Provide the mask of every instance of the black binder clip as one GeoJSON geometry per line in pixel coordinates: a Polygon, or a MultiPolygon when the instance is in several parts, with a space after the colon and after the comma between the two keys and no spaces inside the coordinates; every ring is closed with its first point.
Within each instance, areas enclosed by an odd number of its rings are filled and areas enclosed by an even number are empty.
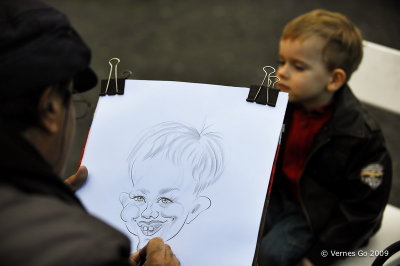
{"type": "Polygon", "coordinates": [[[125,81],[132,73],[131,71],[126,71],[122,74],[124,75],[125,73],[126,77],[121,78],[117,78],[118,70],[117,71],[117,66],[121,59],[117,58],[112,58],[109,60],[110,70],[108,80],[101,80],[101,89],[100,96],[111,95],[123,95],[124,93],[125,81]],[[113,79],[111,78],[114,66],[115,66],[114,77],[113,79]]]}
{"type": "Polygon", "coordinates": [[[274,107],[276,106],[276,104],[279,92],[279,89],[278,89],[274,87],[277,82],[279,82],[279,78],[276,76],[271,75],[277,71],[271,66],[264,66],[262,70],[266,73],[265,74],[264,78],[260,86],[255,85],[251,85],[250,88],[248,96],[246,100],[246,101],[251,102],[255,102],[259,104],[268,105],[274,107]],[[265,81],[268,76],[267,85],[267,87],[263,86],[265,81]],[[266,70],[268,68],[272,70],[270,73],[266,70]],[[276,79],[273,82],[272,79],[276,79]]]}

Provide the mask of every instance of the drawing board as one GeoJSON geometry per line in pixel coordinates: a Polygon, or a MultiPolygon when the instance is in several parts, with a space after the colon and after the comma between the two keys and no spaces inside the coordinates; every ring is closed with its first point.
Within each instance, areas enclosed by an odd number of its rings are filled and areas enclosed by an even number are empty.
{"type": "Polygon", "coordinates": [[[78,196],[90,213],[126,234],[130,238],[133,252],[142,247],[153,237],[162,237],[172,248],[183,266],[210,265],[252,265],[271,171],[286,108],[288,98],[286,93],[280,93],[275,107],[246,102],[249,88],[165,81],[126,80],[124,95],[100,96],[95,112],[82,161],[89,171],[88,182],[78,191],[78,196]]]}

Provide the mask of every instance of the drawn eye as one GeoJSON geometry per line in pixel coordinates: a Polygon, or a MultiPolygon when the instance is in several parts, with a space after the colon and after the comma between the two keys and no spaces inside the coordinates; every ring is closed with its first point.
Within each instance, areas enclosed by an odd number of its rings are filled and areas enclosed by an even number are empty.
{"type": "Polygon", "coordinates": [[[142,196],[135,196],[134,195],[133,200],[139,203],[144,203],[145,202],[145,198],[142,196]]]}
{"type": "Polygon", "coordinates": [[[163,197],[162,197],[157,201],[160,205],[165,206],[172,203],[174,202],[170,199],[163,197]]]}

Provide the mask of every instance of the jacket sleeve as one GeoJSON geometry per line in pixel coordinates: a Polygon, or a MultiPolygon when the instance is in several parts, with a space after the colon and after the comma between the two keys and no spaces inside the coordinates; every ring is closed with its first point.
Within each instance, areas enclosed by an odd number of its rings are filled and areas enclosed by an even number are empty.
{"type": "Polygon", "coordinates": [[[384,144],[383,137],[379,130],[361,144],[357,145],[351,152],[346,164],[343,181],[340,186],[336,195],[339,203],[337,207],[332,210],[331,218],[318,234],[316,243],[309,251],[306,255],[315,265],[327,265],[336,260],[345,256],[335,256],[332,252],[351,252],[367,243],[369,239],[379,228],[381,224],[384,209],[388,200],[391,185],[392,169],[391,158],[384,144]]]}
{"type": "Polygon", "coordinates": [[[0,255],[3,265],[30,265],[34,266],[53,265],[76,265],[95,266],[106,265],[125,266],[129,265],[130,246],[129,239],[121,233],[87,213],[78,206],[67,204],[56,199],[42,196],[28,196],[24,194],[18,194],[11,190],[3,190],[0,205],[1,217],[7,217],[0,224],[1,231],[0,246],[0,255]]]}

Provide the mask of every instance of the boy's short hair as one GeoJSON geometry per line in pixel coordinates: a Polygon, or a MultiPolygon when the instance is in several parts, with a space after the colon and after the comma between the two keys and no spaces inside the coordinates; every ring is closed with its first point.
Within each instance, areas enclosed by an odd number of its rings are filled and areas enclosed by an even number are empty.
{"type": "Polygon", "coordinates": [[[224,169],[224,159],[223,150],[221,144],[222,139],[218,133],[210,131],[206,128],[199,130],[183,123],[175,122],[163,122],[152,127],[145,133],[137,143],[128,158],[129,164],[129,173],[132,178],[133,175],[135,163],[151,159],[159,155],[178,166],[190,165],[191,169],[191,174],[196,184],[195,191],[196,195],[217,181],[221,175],[224,169]]]}
{"type": "Polygon", "coordinates": [[[339,13],[327,11],[328,10],[317,9],[299,16],[292,20],[284,27],[281,38],[282,40],[287,39],[298,39],[303,40],[313,36],[318,36],[326,40],[326,44],[322,52],[322,58],[329,71],[339,68],[343,69],[346,72],[348,80],[353,72],[357,69],[362,59],[363,54],[362,41],[362,36],[360,30],[345,16],[339,13]]]}

